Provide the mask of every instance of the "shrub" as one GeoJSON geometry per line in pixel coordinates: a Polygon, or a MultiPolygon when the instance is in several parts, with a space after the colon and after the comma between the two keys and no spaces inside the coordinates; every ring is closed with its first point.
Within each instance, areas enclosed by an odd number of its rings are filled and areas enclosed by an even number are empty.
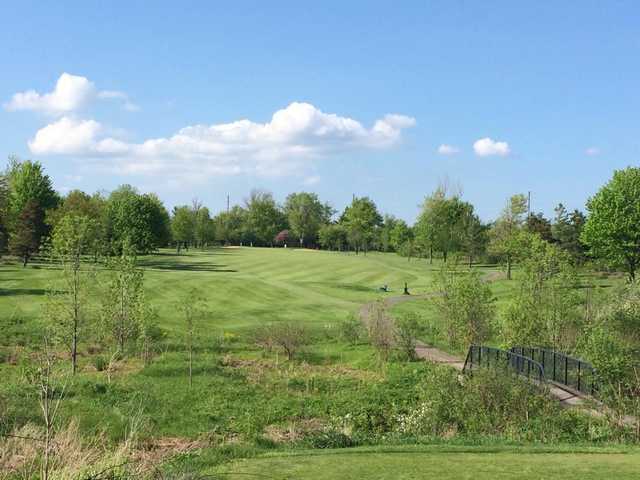
{"type": "Polygon", "coordinates": [[[410,360],[416,360],[416,338],[420,333],[421,327],[419,317],[414,313],[409,313],[395,320],[395,340],[396,346],[401,356],[410,360]]]}
{"type": "Polygon", "coordinates": [[[93,364],[97,371],[101,372],[106,370],[108,366],[108,362],[105,358],[104,356],[100,355],[92,358],[93,364]]]}
{"type": "Polygon", "coordinates": [[[309,444],[313,448],[321,449],[340,448],[346,448],[354,446],[354,442],[351,437],[348,436],[342,432],[332,429],[328,429],[326,430],[313,432],[305,437],[305,442],[309,444]]]}
{"type": "Polygon", "coordinates": [[[351,314],[348,318],[340,323],[339,326],[340,335],[342,339],[352,345],[356,345],[360,339],[362,331],[362,323],[355,315],[351,314]]]}

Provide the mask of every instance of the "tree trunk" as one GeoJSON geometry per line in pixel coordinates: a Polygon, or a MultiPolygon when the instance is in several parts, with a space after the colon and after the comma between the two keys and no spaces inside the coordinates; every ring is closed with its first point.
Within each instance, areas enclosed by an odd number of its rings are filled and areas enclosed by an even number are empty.
{"type": "Polygon", "coordinates": [[[509,256],[507,256],[507,280],[511,280],[511,271],[512,267],[511,262],[511,257],[509,256]]]}
{"type": "Polygon", "coordinates": [[[429,263],[432,264],[433,262],[433,247],[430,247],[429,252],[429,263]]]}
{"type": "Polygon", "coordinates": [[[26,253],[23,257],[23,268],[26,268],[28,261],[28,256],[26,253]]]}

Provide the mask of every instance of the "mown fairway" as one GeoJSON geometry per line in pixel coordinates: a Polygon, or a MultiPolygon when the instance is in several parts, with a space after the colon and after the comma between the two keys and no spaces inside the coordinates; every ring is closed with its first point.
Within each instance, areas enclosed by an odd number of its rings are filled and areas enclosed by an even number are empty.
{"type": "MultiPolygon", "coordinates": [[[[180,320],[177,316],[176,303],[193,287],[206,299],[208,313],[205,325],[207,329],[233,330],[272,321],[291,320],[321,324],[342,320],[351,312],[355,313],[360,305],[382,295],[376,290],[385,283],[392,291],[383,295],[401,295],[405,280],[413,293],[423,292],[429,288],[430,267],[426,261],[407,260],[394,254],[372,253],[361,255],[311,250],[255,248],[221,248],[204,251],[192,250],[179,256],[168,249],[158,254],[141,258],[139,263],[145,268],[145,284],[148,298],[158,313],[161,326],[173,331],[180,331],[180,320]]],[[[20,315],[26,322],[38,319],[47,286],[60,275],[55,268],[40,264],[23,268],[16,264],[0,265],[0,314],[4,318],[20,315]]]]}
{"type": "Polygon", "coordinates": [[[507,451],[483,451],[479,449],[462,449],[458,452],[447,449],[439,452],[437,448],[423,447],[408,447],[401,449],[355,449],[346,451],[302,452],[291,455],[277,455],[237,462],[224,470],[224,478],[238,479],[256,476],[278,480],[316,480],[334,478],[394,479],[398,480],[421,479],[457,480],[520,479],[528,480],[539,479],[594,480],[611,477],[618,479],[636,479],[640,468],[640,455],[636,453],[558,453],[522,450],[516,453],[507,451]]]}

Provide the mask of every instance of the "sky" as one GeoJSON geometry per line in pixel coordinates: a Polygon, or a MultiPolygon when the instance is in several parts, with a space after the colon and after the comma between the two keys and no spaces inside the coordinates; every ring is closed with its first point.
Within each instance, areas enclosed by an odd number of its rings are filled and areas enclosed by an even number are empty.
{"type": "Polygon", "coordinates": [[[584,209],[585,202],[617,169],[638,163],[640,148],[640,4],[636,1],[534,1],[440,1],[204,2],[121,1],[5,2],[0,8],[0,155],[40,160],[61,193],[78,188],[88,192],[112,190],[125,182],[158,194],[169,207],[199,199],[214,211],[225,209],[227,194],[233,203],[241,203],[253,187],[271,191],[280,203],[293,191],[313,191],[340,211],[355,196],[370,196],[382,211],[413,222],[425,197],[444,181],[460,192],[486,221],[497,216],[511,194],[532,192],[532,209],[552,216],[555,204],[584,209]]]}

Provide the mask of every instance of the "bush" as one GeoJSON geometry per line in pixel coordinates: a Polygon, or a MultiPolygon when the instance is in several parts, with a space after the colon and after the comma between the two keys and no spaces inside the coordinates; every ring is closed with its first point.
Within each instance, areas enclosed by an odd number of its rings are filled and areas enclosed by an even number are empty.
{"type": "Polygon", "coordinates": [[[419,317],[413,313],[409,313],[395,320],[395,340],[396,346],[401,356],[410,360],[416,360],[416,337],[420,334],[421,328],[419,317]]]}
{"type": "Polygon", "coordinates": [[[351,314],[348,318],[340,323],[339,326],[340,335],[342,339],[352,345],[356,345],[360,339],[362,332],[362,323],[355,315],[351,314]]]}
{"type": "Polygon", "coordinates": [[[261,327],[254,332],[254,342],[266,351],[270,351],[275,347],[280,347],[282,351],[286,354],[288,360],[292,360],[296,354],[303,347],[311,342],[311,336],[305,325],[299,323],[289,322],[281,322],[261,327]]]}
{"type": "Polygon", "coordinates": [[[108,361],[104,358],[106,357],[99,355],[101,356],[96,356],[92,358],[93,365],[96,369],[97,371],[101,372],[106,370],[108,366],[108,361]]]}

